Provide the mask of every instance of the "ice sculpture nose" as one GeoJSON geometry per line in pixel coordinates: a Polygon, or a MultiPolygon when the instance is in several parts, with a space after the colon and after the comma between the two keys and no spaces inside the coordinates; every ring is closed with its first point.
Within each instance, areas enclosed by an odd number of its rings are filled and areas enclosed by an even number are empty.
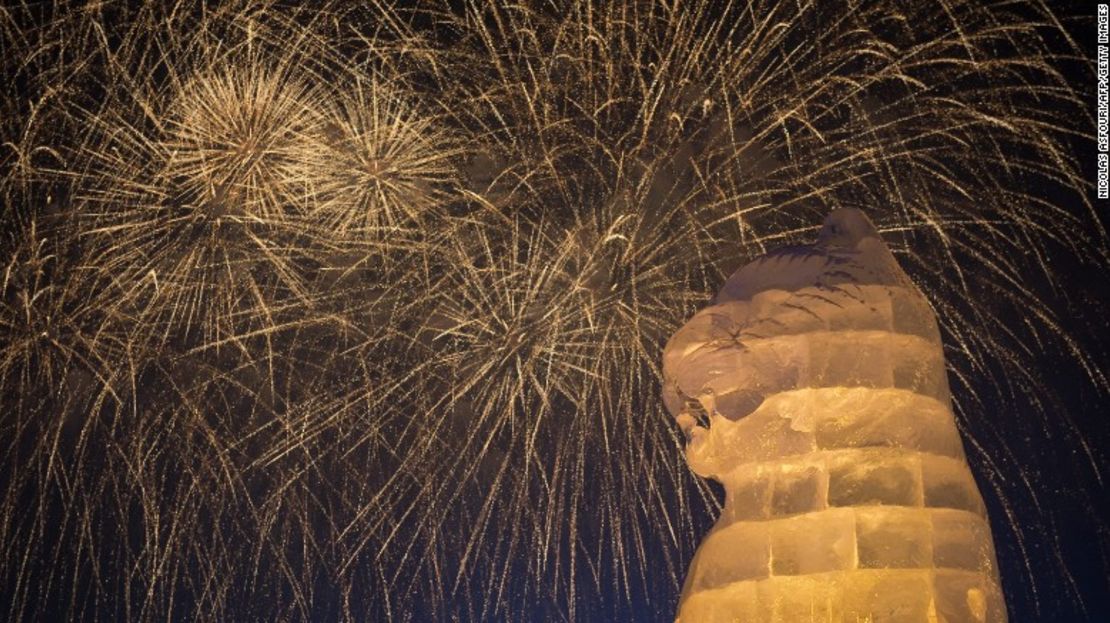
{"type": "Polygon", "coordinates": [[[678,614],[683,621],[796,621],[1003,622],[1006,618],[985,509],[966,462],[951,408],[939,331],[927,301],[903,272],[869,220],[858,210],[842,210],[829,214],[816,244],[775,250],[740,269],[725,283],[714,304],[700,311],[672,337],[664,352],[664,401],[690,435],[686,458],[695,473],[722,481],[726,490],[726,509],[692,561],[678,614]]]}

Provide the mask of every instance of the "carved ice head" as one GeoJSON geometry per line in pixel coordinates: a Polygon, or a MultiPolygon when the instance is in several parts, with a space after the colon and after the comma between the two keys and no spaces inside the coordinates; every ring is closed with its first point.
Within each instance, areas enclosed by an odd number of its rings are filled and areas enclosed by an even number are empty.
{"type": "Polygon", "coordinates": [[[845,209],[829,214],[815,244],[775,249],[741,268],[726,281],[712,305],[698,312],[669,340],[663,356],[664,402],[688,437],[687,458],[694,471],[704,476],[718,475],[738,462],[789,452],[793,431],[806,434],[810,410],[804,390],[815,388],[903,388],[949,400],[939,336],[931,308],[900,267],[868,218],[859,210],[845,209]],[[768,437],[768,430],[780,425],[787,428],[768,437]],[[745,432],[759,428],[761,437],[745,432]],[[769,422],[744,422],[755,417],[769,422]]]}

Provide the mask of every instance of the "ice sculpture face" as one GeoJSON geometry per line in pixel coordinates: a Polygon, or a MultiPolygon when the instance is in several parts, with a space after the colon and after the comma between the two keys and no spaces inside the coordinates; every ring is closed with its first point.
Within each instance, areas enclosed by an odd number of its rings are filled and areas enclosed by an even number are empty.
{"type": "Polygon", "coordinates": [[[720,481],[727,491],[724,512],[692,561],[679,607],[680,621],[777,621],[1004,622],[1006,618],[989,527],[980,494],[969,470],[952,413],[939,332],[930,306],[902,270],[868,219],[857,209],[831,212],[815,244],[776,250],[743,267],[727,280],[713,304],[698,313],[670,339],[664,353],[664,402],[688,436],[687,461],[697,474],[720,481]]]}

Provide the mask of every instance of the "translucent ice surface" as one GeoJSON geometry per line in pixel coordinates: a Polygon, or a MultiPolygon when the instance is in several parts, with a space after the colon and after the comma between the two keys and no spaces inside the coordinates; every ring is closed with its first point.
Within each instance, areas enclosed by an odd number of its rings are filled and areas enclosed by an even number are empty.
{"type": "Polygon", "coordinates": [[[664,353],[664,401],[688,435],[687,460],[696,473],[722,482],[727,493],[724,512],[692,560],[677,615],[682,623],[727,622],[1000,623],[1007,619],[989,526],[979,491],[967,465],[951,409],[940,337],[932,311],[861,211],[840,209],[829,215],[816,244],[771,252],[738,270],[724,285],[713,304],[698,313],[670,339],[664,353]]]}

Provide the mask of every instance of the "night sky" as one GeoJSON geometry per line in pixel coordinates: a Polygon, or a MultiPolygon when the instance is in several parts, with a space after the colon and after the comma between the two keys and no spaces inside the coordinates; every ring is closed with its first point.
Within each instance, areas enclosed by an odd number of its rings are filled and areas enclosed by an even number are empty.
{"type": "Polygon", "coordinates": [[[719,513],[722,488],[693,475],[683,461],[681,432],[662,405],[659,364],[665,342],[742,265],[775,247],[812,242],[830,209],[863,209],[938,314],[957,422],[990,518],[1011,621],[1110,622],[1110,466],[1107,200],[1095,200],[1095,24],[1093,4],[947,0],[915,2],[521,2],[118,2],[101,2],[19,2],[0,10],[0,231],[0,620],[670,621],[692,553],[719,513]]]}

